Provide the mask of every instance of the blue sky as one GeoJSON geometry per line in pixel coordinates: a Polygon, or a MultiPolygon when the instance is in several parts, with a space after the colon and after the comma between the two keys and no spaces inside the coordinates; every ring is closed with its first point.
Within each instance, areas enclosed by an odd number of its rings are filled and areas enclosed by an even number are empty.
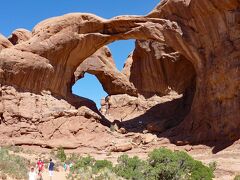
{"type": "MultiPolygon", "coordinates": [[[[120,15],[144,15],[150,12],[161,0],[1,0],[0,17],[0,33],[8,37],[14,29],[20,28],[24,28],[30,30],[39,22],[47,18],[73,12],[85,12],[92,13],[105,18],[109,18],[120,15]]],[[[91,75],[86,74],[84,78],[80,80],[74,85],[73,90],[74,93],[81,96],[86,97],[95,101],[99,108],[101,98],[107,95],[103,90],[101,85],[95,77],[91,75]]],[[[134,48],[134,40],[129,40],[127,41],[118,41],[113,43],[109,45],[118,69],[122,69],[124,62],[129,54],[134,48]]]]}

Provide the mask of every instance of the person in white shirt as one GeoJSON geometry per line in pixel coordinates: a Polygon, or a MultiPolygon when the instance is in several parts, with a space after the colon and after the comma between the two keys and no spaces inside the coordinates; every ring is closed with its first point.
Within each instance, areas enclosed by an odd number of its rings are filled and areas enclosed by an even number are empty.
{"type": "Polygon", "coordinates": [[[36,180],[37,176],[36,172],[35,172],[33,167],[31,167],[30,171],[28,175],[29,175],[29,180],[36,180]]]}

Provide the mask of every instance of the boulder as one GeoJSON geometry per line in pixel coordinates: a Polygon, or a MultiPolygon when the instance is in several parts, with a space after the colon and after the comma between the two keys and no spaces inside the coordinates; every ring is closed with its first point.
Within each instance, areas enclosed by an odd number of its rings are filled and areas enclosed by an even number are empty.
{"type": "Polygon", "coordinates": [[[112,152],[124,152],[128,151],[132,149],[132,144],[130,143],[124,143],[122,144],[118,144],[116,145],[112,148],[111,149],[112,152]]]}

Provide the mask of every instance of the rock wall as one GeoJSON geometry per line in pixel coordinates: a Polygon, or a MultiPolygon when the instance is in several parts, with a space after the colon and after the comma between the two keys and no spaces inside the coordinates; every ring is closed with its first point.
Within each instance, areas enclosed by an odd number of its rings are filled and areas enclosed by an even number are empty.
{"type": "Polygon", "coordinates": [[[239,138],[238,130],[240,123],[240,115],[239,111],[240,107],[239,74],[239,35],[239,2],[235,0],[226,1],[208,0],[199,1],[195,0],[181,1],[164,1],[152,12],[147,17],[164,18],[177,22],[184,34],[181,38],[172,38],[171,43],[167,43],[193,63],[197,75],[196,84],[196,91],[192,109],[189,115],[178,129],[190,132],[188,136],[190,140],[195,133],[195,140],[218,139],[226,139],[234,140],[239,138]]]}
{"type": "Polygon", "coordinates": [[[191,63],[187,59],[177,52],[170,47],[165,44],[150,40],[146,41],[137,40],[135,49],[131,58],[128,59],[124,68],[123,71],[138,90],[140,94],[141,94],[148,98],[155,95],[162,96],[169,94],[172,90],[179,94],[183,94],[188,88],[194,84],[195,78],[195,72],[194,68],[191,63]],[[126,73],[128,71],[131,73],[126,73]]]}
{"type": "MultiPolygon", "coordinates": [[[[53,148],[54,147],[76,148],[83,144],[96,145],[94,138],[99,132],[104,132],[108,129],[100,124],[102,118],[99,114],[84,106],[77,108],[69,103],[69,102],[62,99],[58,99],[52,95],[50,91],[44,91],[40,94],[35,94],[30,92],[26,92],[11,86],[3,85],[0,87],[1,93],[0,120],[0,132],[1,136],[0,140],[0,144],[30,145],[34,145],[53,148]],[[89,132],[96,132],[96,135],[92,134],[89,132]],[[88,137],[83,135],[88,133],[88,137]]],[[[101,141],[101,146],[107,143],[107,133],[103,133],[103,135],[106,139],[101,141]]],[[[75,97],[76,100],[79,97],[75,97]]]]}

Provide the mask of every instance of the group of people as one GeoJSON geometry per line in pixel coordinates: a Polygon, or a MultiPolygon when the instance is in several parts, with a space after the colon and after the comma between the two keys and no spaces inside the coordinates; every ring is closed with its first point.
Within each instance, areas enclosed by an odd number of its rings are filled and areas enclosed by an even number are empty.
{"type": "MultiPolygon", "coordinates": [[[[44,162],[40,159],[39,159],[36,164],[36,169],[35,167],[31,167],[30,169],[29,176],[29,180],[37,180],[37,179],[41,180],[43,179],[42,177],[42,173],[44,169],[44,162]]],[[[50,180],[52,180],[54,168],[54,164],[51,158],[48,165],[48,168],[50,180]]]]}

